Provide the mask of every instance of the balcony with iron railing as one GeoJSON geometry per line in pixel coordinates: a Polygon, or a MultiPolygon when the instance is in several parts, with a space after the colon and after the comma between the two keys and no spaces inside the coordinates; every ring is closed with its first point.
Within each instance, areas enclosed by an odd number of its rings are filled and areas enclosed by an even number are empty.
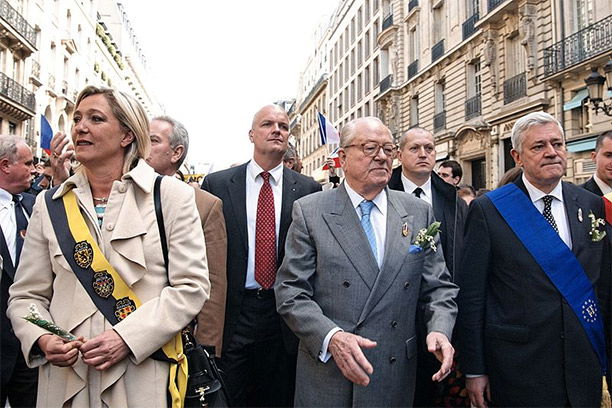
{"type": "Polygon", "coordinates": [[[545,49],[544,50],[544,76],[548,77],[604,53],[609,53],[612,49],[612,15],[611,15],[577,32],[545,49]]]}
{"type": "Polygon", "coordinates": [[[464,41],[469,37],[476,32],[476,29],[475,24],[479,19],[479,13],[477,12],[470,17],[462,24],[462,29],[463,37],[462,37],[464,41]]]}
{"type": "Polygon", "coordinates": [[[527,86],[526,73],[524,72],[504,81],[504,104],[510,103],[527,95],[527,86]]]}
{"type": "Polygon", "coordinates": [[[382,25],[382,32],[393,25],[393,14],[391,13],[384,17],[382,25]]]}
{"type": "Polygon", "coordinates": [[[27,109],[33,113],[35,110],[35,95],[0,71],[0,95],[5,97],[27,109]]]}
{"type": "Polygon", "coordinates": [[[36,33],[34,29],[20,13],[10,5],[7,0],[0,0],[0,17],[4,20],[24,39],[28,42],[30,47],[35,51],[36,49],[36,33]]]}
{"type": "Polygon", "coordinates": [[[408,10],[409,12],[419,5],[419,1],[417,0],[410,0],[408,3],[408,10]]]}
{"type": "Polygon", "coordinates": [[[412,78],[418,73],[419,67],[419,60],[417,59],[408,65],[407,72],[407,79],[411,79],[412,78]]]}
{"type": "Polygon", "coordinates": [[[432,63],[433,63],[444,55],[444,39],[442,39],[432,47],[432,63]]]}
{"type": "Polygon", "coordinates": [[[488,0],[488,4],[487,2],[488,7],[488,11],[489,13],[491,12],[500,5],[506,1],[507,0],[488,0]]]}
{"type": "Polygon", "coordinates": [[[469,120],[473,118],[481,115],[481,96],[482,95],[478,94],[475,96],[467,99],[465,103],[465,120],[469,120]]]}
{"type": "Polygon", "coordinates": [[[392,86],[393,77],[391,73],[384,78],[380,81],[379,88],[379,94],[383,94],[384,93],[392,86]]]}
{"type": "Polygon", "coordinates": [[[433,127],[435,132],[444,129],[446,126],[446,111],[442,111],[434,115],[433,120],[433,127]]]}

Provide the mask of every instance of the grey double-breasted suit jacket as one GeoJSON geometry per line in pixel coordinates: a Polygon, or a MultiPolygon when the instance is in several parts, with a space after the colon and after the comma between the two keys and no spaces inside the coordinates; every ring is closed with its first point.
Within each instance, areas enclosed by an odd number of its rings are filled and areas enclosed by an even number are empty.
{"type": "Polygon", "coordinates": [[[412,404],[416,363],[415,316],[419,300],[427,304],[425,313],[428,330],[443,332],[450,340],[457,310],[454,300],[458,290],[451,281],[440,248],[436,253],[429,249],[417,254],[409,254],[409,246],[414,241],[419,230],[434,222],[433,209],[424,202],[409,195],[386,189],[388,200],[385,253],[380,271],[372,253],[356,212],[343,184],[338,189],[313,194],[294,202],[293,221],[288,233],[284,261],[278,273],[275,288],[278,311],[299,339],[295,402],[297,406],[404,406],[412,404]],[[369,385],[365,387],[354,385],[342,375],[332,358],[326,363],[319,361],[319,353],[325,337],[334,327],[377,341],[377,347],[363,351],[374,368],[369,385]],[[409,229],[405,237],[402,232],[404,224],[409,229]]]}

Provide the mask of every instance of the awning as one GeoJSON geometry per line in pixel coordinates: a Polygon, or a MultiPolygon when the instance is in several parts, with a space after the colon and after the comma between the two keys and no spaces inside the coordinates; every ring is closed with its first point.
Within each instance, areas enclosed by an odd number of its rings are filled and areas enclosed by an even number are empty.
{"type": "Polygon", "coordinates": [[[574,153],[586,151],[591,151],[595,149],[596,141],[597,137],[595,136],[590,138],[581,140],[568,142],[566,146],[568,151],[574,153]]]}
{"type": "Polygon", "coordinates": [[[583,100],[589,96],[588,92],[589,91],[585,88],[579,90],[571,100],[563,105],[563,111],[567,111],[578,108],[582,105],[583,100]]]}

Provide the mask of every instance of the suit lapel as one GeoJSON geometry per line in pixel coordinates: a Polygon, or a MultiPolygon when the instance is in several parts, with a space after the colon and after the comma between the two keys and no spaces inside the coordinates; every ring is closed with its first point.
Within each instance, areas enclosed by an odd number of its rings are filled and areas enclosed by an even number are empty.
{"type": "Polygon", "coordinates": [[[278,241],[280,247],[277,252],[278,256],[278,260],[279,264],[284,254],[284,243],[286,238],[287,232],[292,220],[292,212],[293,202],[300,197],[300,191],[297,190],[299,186],[291,170],[283,167],[282,196],[281,213],[280,220],[279,237],[278,241]]]}
{"type": "Polygon", "coordinates": [[[572,245],[572,252],[577,255],[588,237],[588,232],[585,228],[585,221],[590,227],[590,221],[588,217],[588,213],[589,209],[582,207],[579,202],[578,196],[571,194],[563,183],[562,188],[562,192],[565,205],[572,245]],[[582,223],[578,218],[579,211],[582,215],[582,223]]]}
{"type": "MultiPolygon", "coordinates": [[[[230,179],[227,185],[229,200],[235,218],[230,221],[237,224],[243,244],[246,255],[248,252],[247,217],[246,210],[246,169],[248,162],[236,168],[235,174],[230,179]]],[[[225,221],[229,222],[230,220],[225,221]]]]}
{"type": "Polygon", "coordinates": [[[413,227],[413,216],[407,214],[405,209],[395,196],[389,194],[389,190],[387,190],[388,201],[385,246],[384,258],[381,272],[379,273],[359,319],[359,323],[363,322],[374,308],[380,301],[398,275],[405,260],[408,255],[408,251],[414,234],[413,227]],[[410,231],[407,237],[402,235],[401,229],[405,223],[410,231]]]}
{"type": "Polygon", "coordinates": [[[0,226],[0,254],[2,257],[2,265],[4,270],[5,270],[12,280],[14,280],[15,271],[15,267],[12,260],[5,238],[2,228],[0,226]]]}
{"type": "Polygon", "coordinates": [[[370,248],[369,243],[361,225],[359,219],[347,193],[343,184],[334,191],[336,198],[332,208],[331,212],[323,214],[323,217],[339,245],[345,253],[355,269],[366,285],[371,290],[376,280],[379,271],[378,266],[370,248]]]}

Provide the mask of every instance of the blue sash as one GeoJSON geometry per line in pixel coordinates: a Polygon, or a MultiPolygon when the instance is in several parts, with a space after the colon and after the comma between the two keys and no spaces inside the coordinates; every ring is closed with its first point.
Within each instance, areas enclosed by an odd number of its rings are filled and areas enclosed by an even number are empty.
{"type": "Polygon", "coordinates": [[[605,348],[605,337],[601,313],[593,287],[582,266],[575,256],[548,222],[535,207],[527,195],[512,183],[486,194],[516,235],[571,307],[583,327],[600,362],[603,374],[607,373],[607,364],[605,348]]]}

